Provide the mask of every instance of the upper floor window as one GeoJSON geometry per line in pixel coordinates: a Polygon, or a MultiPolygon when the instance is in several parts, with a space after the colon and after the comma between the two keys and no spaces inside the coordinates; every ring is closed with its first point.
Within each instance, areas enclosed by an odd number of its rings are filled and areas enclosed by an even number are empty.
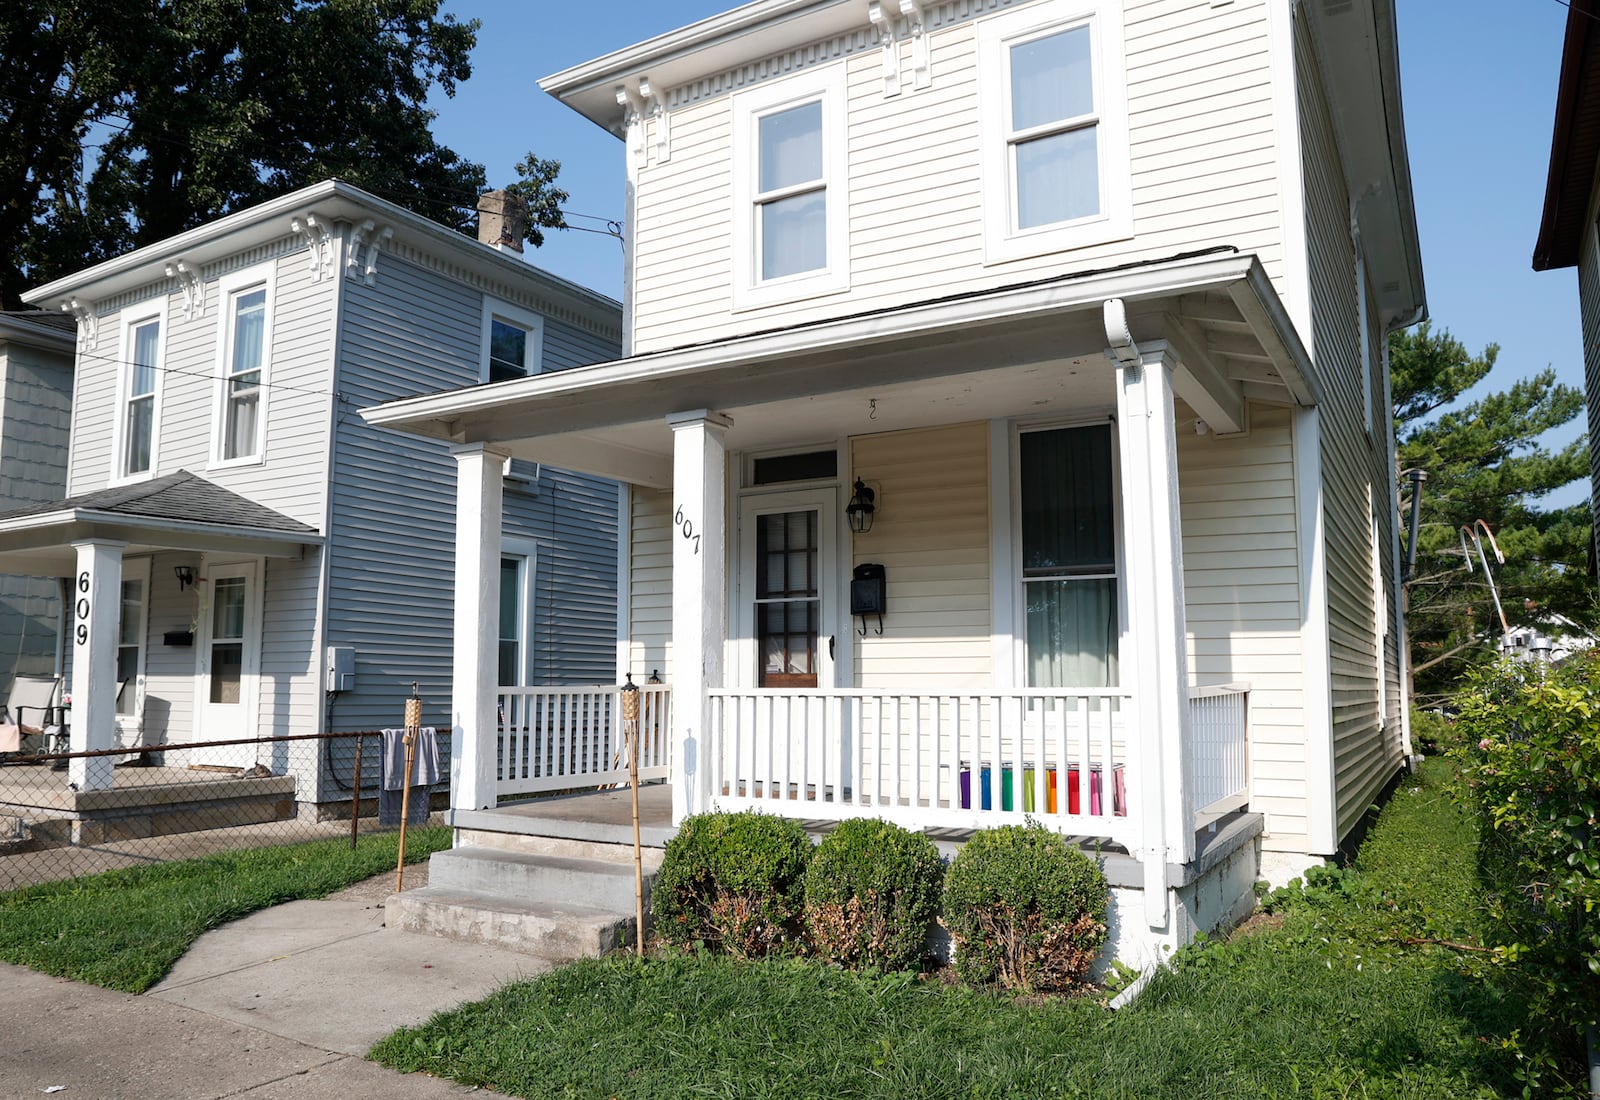
{"type": "Polygon", "coordinates": [[[845,162],[844,88],[842,67],[835,64],[759,86],[734,98],[734,307],[747,308],[848,289],[844,172],[845,162]]]}
{"type": "Polygon", "coordinates": [[[220,463],[260,461],[264,447],[266,398],[270,369],[271,285],[263,272],[256,271],[222,281],[223,303],[219,387],[217,400],[215,458],[220,463]]]}
{"type": "Polygon", "coordinates": [[[538,314],[500,301],[486,301],[483,319],[481,380],[496,382],[540,373],[542,349],[542,322],[538,314]]]}
{"type": "Polygon", "coordinates": [[[1131,205],[1122,64],[1121,11],[1117,0],[1095,5],[1076,0],[1051,0],[986,20],[980,27],[980,71],[986,192],[1003,198],[985,205],[986,260],[996,262],[1100,243],[1131,235],[1131,205]]]}
{"type": "Polygon", "coordinates": [[[153,465],[157,426],[158,384],[164,316],[158,315],[130,320],[125,327],[124,358],[121,375],[115,463],[117,477],[132,478],[150,474],[153,465]]]}

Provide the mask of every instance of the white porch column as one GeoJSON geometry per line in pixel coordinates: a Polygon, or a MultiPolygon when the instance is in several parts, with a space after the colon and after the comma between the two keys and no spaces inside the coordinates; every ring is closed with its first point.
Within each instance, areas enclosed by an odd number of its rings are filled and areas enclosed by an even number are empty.
{"type": "Polygon", "coordinates": [[[707,734],[708,688],[723,686],[723,656],[726,639],[725,577],[726,548],[725,513],[726,455],[723,435],[732,422],[725,417],[704,409],[670,415],[667,419],[674,433],[673,500],[674,506],[672,596],[673,605],[672,650],[672,773],[674,822],[708,809],[711,792],[707,734]]]}
{"type": "Polygon", "coordinates": [[[451,810],[491,809],[497,802],[496,758],[499,602],[503,480],[508,456],[483,444],[466,444],[451,449],[457,463],[456,547],[453,623],[451,810]]]}
{"type": "Polygon", "coordinates": [[[1136,363],[1120,363],[1118,393],[1118,433],[1121,465],[1129,623],[1134,652],[1128,681],[1134,686],[1137,710],[1129,726],[1139,731],[1139,765],[1145,774],[1140,784],[1146,917],[1151,929],[1167,926],[1166,864],[1187,862],[1194,855],[1193,826],[1187,808],[1188,699],[1183,577],[1173,389],[1174,357],[1159,340],[1144,345],[1136,363]]]}
{"type": "MultiPolygon", "coordinates": [[[[86,540],[72,544],[76,554],[76,569],[71,588],[73,664],[70,687],[71,750],[75,752],[113,749],[116,743],[116,664],[124,543],[101,540],[86,540]]],[[[114,758],[108,756],[70,759],[68,770],[69,782],[79,791],[107,789],[113,785],[114,758]]]]}

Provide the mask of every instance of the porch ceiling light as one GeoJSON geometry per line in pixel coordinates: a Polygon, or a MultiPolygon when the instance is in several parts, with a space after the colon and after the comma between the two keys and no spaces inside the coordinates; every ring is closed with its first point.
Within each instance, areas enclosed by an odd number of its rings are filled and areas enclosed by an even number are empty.
{"type": "Polygon", "coordinates": [[[192,566],[184,565],[174,566],[174,572],[181,591],[194,584],[196,577],[195,570],[192,566]]]}
{"type": "Polygon", "coordinates": [[[856,533],[865,533],[872,529],[875,511],[875,492],[858,477],[854,483],[852,496],[847,504],[846,513],[851,530],[856,533]]]}

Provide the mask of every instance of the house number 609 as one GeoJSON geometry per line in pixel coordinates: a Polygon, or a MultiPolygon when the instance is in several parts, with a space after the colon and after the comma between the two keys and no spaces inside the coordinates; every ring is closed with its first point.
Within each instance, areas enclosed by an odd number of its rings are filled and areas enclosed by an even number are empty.
{"type": "Polygon", "coordinates": [[[693,553],[698,554],[700,547],[701,535],[695,532],[693,522],[684,516],[683,509],[680,505],[674,514],[674,522],[684,538],[693,542],[693,553]]]}
{"type": "MultiPolygon", "coordinates": [[[[78,644],[86,644],[88,640],[88,631],[87,622],[90,612],[90,604],[86,595],[80,597],[77,601],[74,609],[78,624],[75,630],[75,636],[78,644]]],[[[77,586],[80,592],[87,593],[90,589],[90,575],[88,571],[84,571],[77,577],[77,586]]]]}

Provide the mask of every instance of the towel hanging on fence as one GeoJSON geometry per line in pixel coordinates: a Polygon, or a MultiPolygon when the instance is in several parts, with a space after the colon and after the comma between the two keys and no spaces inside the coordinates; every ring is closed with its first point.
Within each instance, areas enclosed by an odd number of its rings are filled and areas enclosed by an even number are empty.
{"type": "MultiPolygon", "coordinates": [[[[378,825],[383,826],[398,826],[401,820],[405,772],[404,729],[383,729],[382,775],[378,801],[378,825]]],[[[425,824],[429,814],[429,795],[431,786],[439,781],[439,762],[436,732],[434,727],[421,727],[417,741],[412,774],[413,781],[406,824],[413,825],[425,824]]]]}
{"type": "MultiPolygon", "coordinates": [[[[439,782],[439,756],[435,727],[421,727],[415,751],[411,786],[430,785],[439,782]]],[[[405,761],[404,729],[382,729],[383,749],[383,788],[398,791],[407,785],[404,779],[405,761]]]]}

